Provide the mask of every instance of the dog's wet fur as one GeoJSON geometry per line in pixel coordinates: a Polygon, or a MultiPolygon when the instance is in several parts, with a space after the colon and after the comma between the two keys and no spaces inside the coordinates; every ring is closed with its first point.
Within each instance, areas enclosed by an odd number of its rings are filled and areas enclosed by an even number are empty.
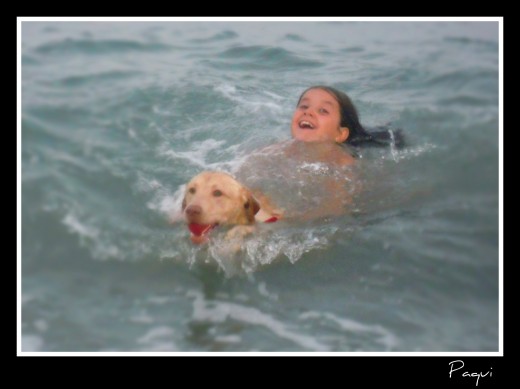
{"type": "MultiPolygon", "coordinates": [[[[236,228],[229,231],[228,236],[245,235],[253,230],[252,226],[258,221],[264,221],[274,215],[273,209],[268,203],[266,198],[260,195],[255,196],[251,191],[240,183],[229,174],[221,172],[205,171],[194,177],[186,186],[184,198],[182,202],[183,216],[192,234],[191,238],[194,243],[204,243],[207,239],[208,232],[219,225],[238,226],[244,226],[244,228],[236,228]]],[[[278,212],[276,217],[282,216],[278,212]]]]}

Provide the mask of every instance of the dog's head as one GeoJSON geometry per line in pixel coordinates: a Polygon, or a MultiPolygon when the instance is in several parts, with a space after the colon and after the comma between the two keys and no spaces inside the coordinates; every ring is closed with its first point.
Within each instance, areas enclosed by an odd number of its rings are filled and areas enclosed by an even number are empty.
{"type": "Polygon", "coordinates": [[[192,234],[191,238],[194,243],[203,243],[206,239],[206,235],[217,225],[253,224],[255,220],[255,215],[260,209],[259,204],[250,191],[228,174],[220,172],[202,172],[193,178],[186,186],[185,195],[182,204],[182,209],[184,217],[192,234]]]}

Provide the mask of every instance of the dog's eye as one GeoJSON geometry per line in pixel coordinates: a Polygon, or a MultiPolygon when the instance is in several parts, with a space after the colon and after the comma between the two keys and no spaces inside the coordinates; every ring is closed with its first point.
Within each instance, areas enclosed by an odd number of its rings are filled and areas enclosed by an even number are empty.
{"type": "Polygon", "coordinates": [[[223,195],[223,194],[220,190],[216,189],[218,190],[213,191],[213,196],[215,197],[219,197],[223,195]]]}
{"type": "Polygon", "coordinates": [[[196,190],[196,189],[192,187],[192,188],[189,189],[189,193],[194,194],[195,194],[196,190]]]}

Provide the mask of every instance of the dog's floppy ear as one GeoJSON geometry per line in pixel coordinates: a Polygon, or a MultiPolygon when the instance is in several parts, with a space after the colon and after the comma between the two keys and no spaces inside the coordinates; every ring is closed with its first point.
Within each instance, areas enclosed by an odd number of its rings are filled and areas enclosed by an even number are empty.
{"type": "Polygon", "coordinates": [[[255,215],[259,212],[260,208],[260,206],[258,202],[254,197],[253,195],[249,193],[246,201],[244,204],[244,209],[245,209],[248,221],[252,223],[253,222],[255,221],[255,215]]]}

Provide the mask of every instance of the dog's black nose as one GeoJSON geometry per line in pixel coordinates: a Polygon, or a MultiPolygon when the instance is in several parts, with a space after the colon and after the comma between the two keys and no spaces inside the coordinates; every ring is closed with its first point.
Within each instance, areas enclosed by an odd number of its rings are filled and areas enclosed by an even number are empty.
{"type": "Polygon", "coordinates": [[[191,217],[197,216],[201,214],[202,213],[202,209],[200,206],[196,205],[189,205],[185,210],[186,214],[191,217]]]}

